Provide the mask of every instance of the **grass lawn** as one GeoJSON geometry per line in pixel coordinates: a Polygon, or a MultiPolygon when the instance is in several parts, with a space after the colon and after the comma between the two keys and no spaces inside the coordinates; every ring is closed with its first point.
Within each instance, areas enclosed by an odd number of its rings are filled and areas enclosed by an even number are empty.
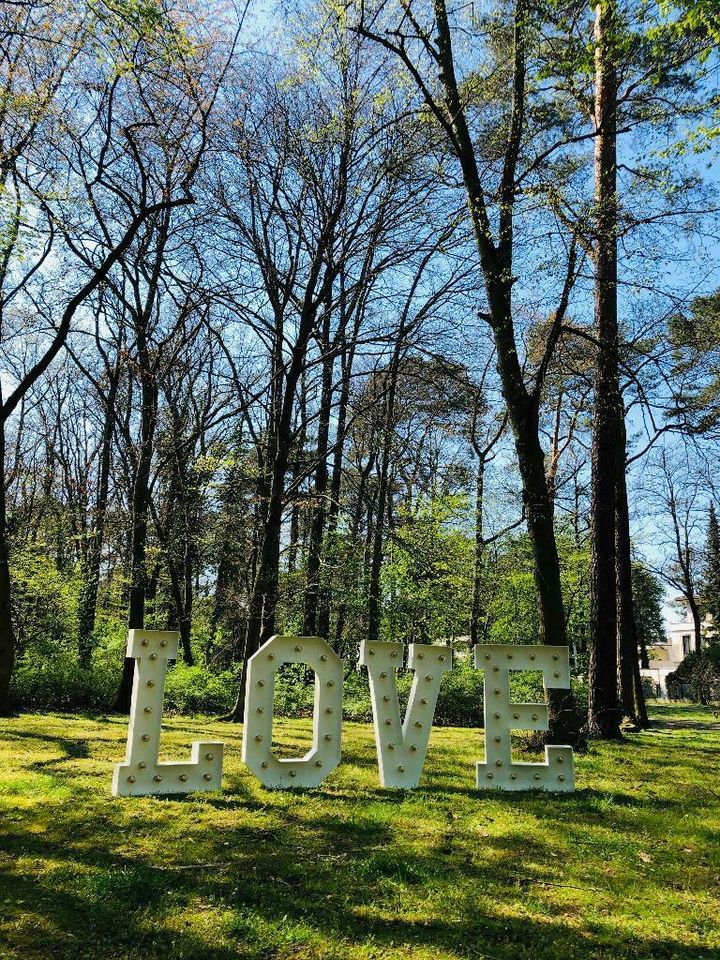
{"type": "MultiPolygon", "coordinates": [[[[483,795],[474,790],[474,762],[481,754],[479,731],[434,728],[421,787],[412,793],[379,789],[371,725],[347,724],[344,728],[344,762],[319,789],[303,793],[266,792],[240,763],[240,730],[226,725],[178,718],[166,721],[163,759],[187,759],[191,738],[225,740],[224,792],[178,799],[110,798],[111,765],[124,757],[125,721],[72,715],[29,715],[0,722],[0,959],[5,960],[152,960],[256,958],[346,960],[377,958],[512,960],[720,958],[720,733],[708,712],[688,705],[655,706],[652,712],[659,725],[618,745],[598,745],[576,760],[578,792],[573,795],[483,795]]],[[[276,734],[285,745],[306,743],[307,721],[278,721],[276,734]]]]}

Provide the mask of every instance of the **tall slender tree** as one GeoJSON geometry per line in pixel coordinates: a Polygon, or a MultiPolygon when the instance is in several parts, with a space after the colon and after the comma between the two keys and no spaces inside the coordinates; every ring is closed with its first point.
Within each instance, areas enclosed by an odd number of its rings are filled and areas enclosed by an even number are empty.
{"type": "MultiPolygon", "coordinates": [[[[519,214],[519,201],[534,171],[573,137],[564,129],[532,129],[532,53],[538,25],[534,9],[524,0],[517,0],[494,33],[492,24],[481,23],[491,36],[483,51],[489,59],[498,56],[495,66],[503,80],[479,106],[496,117],[495,126],[500,131],[487,155],[473,134],[472,118],[475,106],[473,83],[466,83],[454,47],[453,30],[463,28],[476,35],[480,32],[473,20],[460,24],[457,11],[449,11],[444,0],[436,0],[429,12],[412,2],[404,4],[398,21],[387,3],[361,4],[356,30],[393,53],[404,67],[458,165],[467,199],[469,221],[483,275],[487,310],[482,313],[495,346],[499,373],[522,481],[525,513],[533,552],[541,642],[564,645],[567,639],[552,507],[545,470],[545,457],[539,434],[539,411],[543,382],[566,314],[576,272],[576,244],[570,243],[567,266],[540,361],[530,378],[524,368],[512,294],[516,283],[516,218],[519,214]],[[498,171],[493,188],[486,183],[488,175],[498,171]]],[[[572,740],[574,722],[571,695],[557,691],[550,691],[551,739],[572,740]]]]}
{"type": "Polygon", "coordinates": [[[703,612],[711,616],[714,631],[720,630],[720,528],[714,503],[711,502],[708,510],[707,537],[703,562],[702,580],[699,589],[700,601],[703,612]]]}

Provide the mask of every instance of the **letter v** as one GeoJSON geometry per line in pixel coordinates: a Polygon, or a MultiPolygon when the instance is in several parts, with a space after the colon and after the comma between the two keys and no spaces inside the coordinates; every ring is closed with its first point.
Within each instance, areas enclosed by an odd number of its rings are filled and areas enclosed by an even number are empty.
{"type": "Polygon", "coordinates": [[[447,647],[411,643],[409,649],[408,668],[415,671],[413,682],[404,721],[401,725],[395,669],[402,665],[403,644],[396,642],[362,642],[359,662],[368,668],[380,781],[383,787],[417,787],[421,775],[441,681],[443,673],[452,669],[452,650],[447,647]]]}

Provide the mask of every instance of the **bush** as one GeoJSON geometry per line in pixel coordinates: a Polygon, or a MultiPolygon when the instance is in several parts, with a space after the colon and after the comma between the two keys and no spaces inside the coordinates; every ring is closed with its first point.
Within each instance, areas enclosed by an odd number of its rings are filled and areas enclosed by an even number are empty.
{"type": "MultiPolygon", "coordinates": [[[[482,727],[484,705],[483,672],[460,660],[453,670],[443,675],[433,725],[442,726],[482,727]]],[[[278,672],[275,691],[275,711],[278,716],[312,716],[314,687],[311,673],[300,665],[287,665],[278,672]]],[[[372,722],[372,708],[367,671],[349,671],[345,676],[343,690],[343,718],[350,721],[372,722]]],[[[527,672],[512,672],[511,677],[511,699],[516,702],[543,702],[544,696],[541,674],[537,671],[527,672]]],[[[414,676],[411,671],[403,671],[397,675],[397,685],[401,714],[406,708],[414,676]]],[[[587,690],[584,682],[573,680],[573,693],[580,723],[584,722],[587,706],[587,690]]]]}
{"type": "Polygon", "coordinates": [[[673,699],[682,699],[684,692],[689,689],[690,698],[704,705],[718,705],[717,709],[720,710],[720,643],[715,642],[698,652],[691,652],[673,673],[668,674],[666,681],[668,695],[673,699]]]}
{"type": "MultiPolygon", "coordinates": [[[[453,671],[443,676],[434,722],[435,725],[477,726],[482,724],[483,710],[482,673],[464,664],[459,664],[453,671]]],[[[314,696],[313,674],[301,665],[286,665],[278,671],[275,687],[275,715],[292,717],[312,715],[314,696]]],[[[343,716],[346,720],[358,722],[372,722],[372,708],[367,671],[347,671],[343,683],[343,716]]],[[[414,674],[408,670],[397,675],[397,685],[401,714],[405,710],[412,686],[414,674]]]]}
{"type": "Polygon", "coordinates": [[[189,666],[182,662],[178,662],[169,668],[166,677],[164,707],[165,711],[186,714],[213,714],[220,715],[228,713],[234,703],[237,693],[237,678],[232,671],[214,673],[199,665],[189,666]]]}
{"type": "Polygon", "coordinates": [[[91,669],[82,669],[73,654],[63,652],[57,654],[51,659],[27,657],[19,662],[14,672],[11,685],[11,701],[14,709],[48,711],[86,709],[97,711],[105,711],[111,706],[117,692],[120,679],[120,665],[97,664],[91,669]]]}
{"type": "Polygon", "coordinates": [[[76,611],[79,580],[75,571],[59,572],[54,562],[45,555],[41,546],[19,548],[13,552],[13,595],[12,614],[18,652],[23,656],[33,656],[37,654],[54,656],[57,649],[69,650],[77,633],[76,611]]]}
{"type": "MultiPolygon", "coordinates": [[[[12,702],[15,709],[56,711],[86,709],[105,712],[113,706],[120,679],[122,663],[121,636],[112,634],[96,649],[91,670],[80,669],[74,652],[56,651],[52,657],[27,656],[18,663],[12,682],[12,702]]],[[[221,715],[228,713],[237,695],[238,677],[235,670],[214,672],[201,665],[189,666],[180,661],[169,667],[166,678],[164,708],[167,713],[221,715]]],[[[434,720],[434,725],[476,727],[483,724],[483,672],[472,667],[469,660],[458,660],[454,670],[443,675],[434,720]]],[[[278,671],[275,684],[275,714],[282,717],[312,717],[314,701],[313,672],[301,664],[285,664],[278,671]]],[[[372,722],[372,708],[367,671],[348,670],[343,683],[343,716],[347,721],[372,722]]],[[[541,675],[534,671],[511,673],[511,699],[516,702],[542,702],[544,698],[541,675]]],[[[413,671],[403,671],[396,677],[401,713],[405,711],[414,678],[413,671]]],[[[573,680],[573,689],[578,714],[584,716],[587,700],[585,685],[573,680]]]]}
{"type": "Polygon", "coordinates": [[[461,662],[456,664],[453,670],[443,675],[434,722],[440,726],[463,726],[478,727],[483,724],[484,697],[483,692],[483,673],[466,663],[461,662]]]}

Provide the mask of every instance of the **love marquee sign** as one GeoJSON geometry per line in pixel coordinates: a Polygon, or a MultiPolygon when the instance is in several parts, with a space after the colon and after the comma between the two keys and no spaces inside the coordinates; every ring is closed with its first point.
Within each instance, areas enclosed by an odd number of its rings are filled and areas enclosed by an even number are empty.
{"type": "MultiPolygon", "coordinates": [[[[279,635],[268,640],[248,661],[242,752],[243,761],[266,788],[317,787],[341,762],[342,698],[343,662],[322,638],[279,635]],[[274,682],[278,668],[285,663],[303,663],[315,672],[312,747],[304,757],[278,758],[272,748],[274,682]]],[[[568,647],[490,644],[474,646],[474,667],[484,670],[484,705],[485,761],[476,763],[476,780],[478,789],[524,790],[539,789],[569,792],[574,790],[573,752],[570,746],[546,746],[543,763],[512,762],[511,730],[548,730],[548,712],[545,703],[511,703],[509,683],[511,670],[542,670],[544,688],[570,688],[568,647]]],[[[113,796],[164,795],[221,789],[224,743],[193,741],[189,762],[158,762],[164,687],[168,661],[178,658],[178,633],[169,631],[129,630],[127,656],[136,660],[125,762],[115,766],[112,787],[113,796]]],[[[415,788],[420,780],[443,673],[453,669],[453,653],[450,647],[422,644],[410,644],[407,665],[414,677],[405,716],[401,719],[395,672],[403,664],[404,644],[395,642],[362,642],[359,662],[368,668],[380,782],[383,787],[415,788]]]]}

